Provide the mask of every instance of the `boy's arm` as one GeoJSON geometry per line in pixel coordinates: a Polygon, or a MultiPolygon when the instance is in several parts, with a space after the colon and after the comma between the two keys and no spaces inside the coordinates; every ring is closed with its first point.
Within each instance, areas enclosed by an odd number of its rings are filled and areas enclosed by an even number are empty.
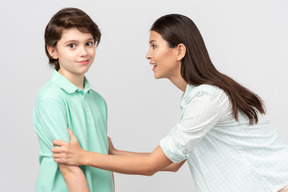
{"type": "MultiPolygon", "coordinates": [[[[67,129],[67,119],[65,106],[62,103],[62,102],[56,99],[49,99],[44,100],[36,106],[36,109],[33,117],[37,123],[37,128],[36,130],[41,142],[44,142],[40,146],[40,151],[50,151],[53,146],[52,143],[55,138],[60,138],[67,141],[70,140],[69,135],[67,129]]],[[[83,172],[79,166],[70,166],[61,164],[57,164],[55,161],[55,165],[59,167],[61,173],[65,181],[66,186],[70,192],[77,191],[82,191],[84,192],[89,191],[88,185],[85,176],[83,172]]],[[[49,156],[44,157],[49,159],[49,156]]],[[[50,157],[52,159],[52,153],[50,157]]]]}
{"type": "Polygon", "coordinates": [[[89,192],[89,188],[84,174],[80,167],[76,166],[65,165],[63,164],[59,164],[59,168],[63,176],[67,187],[69,192],[80,192],[78,191],[85,192],[89,192]]]}
{"type": "MultiPolygon", "coordinates": [[[[69,192],[80,192],[78,191],[85,192],[89,192],[89,189],[87,181],[85,176],[83,172],[80,168],[79,166],[68,165],[62,164],[58,164],[60,170],[62,174],[69,192]]],[[[71,137],[70,140],[72,139],[71,137]]]]}

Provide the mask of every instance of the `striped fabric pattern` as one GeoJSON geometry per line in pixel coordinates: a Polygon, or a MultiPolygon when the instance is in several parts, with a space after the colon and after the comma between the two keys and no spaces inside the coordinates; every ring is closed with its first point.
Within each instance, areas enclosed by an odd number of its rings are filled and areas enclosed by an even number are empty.
{"type": "Polygon", "coordinates": [[[253,125],[249,125],[249,120],[247,116],[240,111],[238,112],[239,120],[235,120],[229,99],[226,93],[221,89],[215,86],[207,85],[194,86],[188,84],[182,98],[181,103],[182,113],[180,119],[170,133],[161,140],[160,145],[166,156],[173,162],[179,162],[187,159],[197,190],[201,192],[275,192],[288,185],[288,145],[281,140],[278,136],[275,127],[263,116],[259,114],[259,122],[253,125]]]}

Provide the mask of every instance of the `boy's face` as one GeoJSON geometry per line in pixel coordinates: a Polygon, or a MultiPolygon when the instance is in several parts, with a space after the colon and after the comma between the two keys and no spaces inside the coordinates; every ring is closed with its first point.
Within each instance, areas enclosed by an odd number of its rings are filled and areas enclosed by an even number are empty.
{"type": "Polygon", "coordinates": [[[89,33],[83,33],[76,28],[72,28],[66,29],[62,32],[62,37],[57,43],[56,48],[47,47],[50,54],[54,59],[58,59],[60,67],[59,73],[64,74],[71,76],[71,75],[82,76],[88,71],[94,60],[96,49],[94,44],[94,40],[93,36],[89,33]]]}

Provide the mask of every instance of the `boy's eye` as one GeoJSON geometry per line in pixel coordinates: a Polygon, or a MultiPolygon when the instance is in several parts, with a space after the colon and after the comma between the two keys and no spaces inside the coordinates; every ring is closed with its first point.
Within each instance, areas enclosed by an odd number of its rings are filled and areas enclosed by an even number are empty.
{"type": "Polygon", "coordinates": [[[151,45],[151,46],[154,50],[156,47],[156,45],[151,45]]]}
{"type": "Polygon", "coordinates": [[[86,43],[86,46],[93,46],[95,44],[91,41],[90,41],[86,43]]]}
{"type": "Polygon", "coordinates": [[[77,46],[74,44],[69,44],[68,47],[71,48],[75,48],[77,46]]]}

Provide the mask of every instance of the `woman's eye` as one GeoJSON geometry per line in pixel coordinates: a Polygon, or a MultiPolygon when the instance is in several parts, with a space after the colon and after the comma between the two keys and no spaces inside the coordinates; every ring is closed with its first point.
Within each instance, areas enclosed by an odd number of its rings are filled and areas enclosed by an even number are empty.
{"type": "Polygon", "coordinates": [[[156,45],[151,45],[151,46],[154,50],[156,47],[156,45]]]}
{"type": "Polygon", "coordinates": [[[74,44],[69,44],[68,47],[71,48],[75,48],[77,46],[74,44]]]}

